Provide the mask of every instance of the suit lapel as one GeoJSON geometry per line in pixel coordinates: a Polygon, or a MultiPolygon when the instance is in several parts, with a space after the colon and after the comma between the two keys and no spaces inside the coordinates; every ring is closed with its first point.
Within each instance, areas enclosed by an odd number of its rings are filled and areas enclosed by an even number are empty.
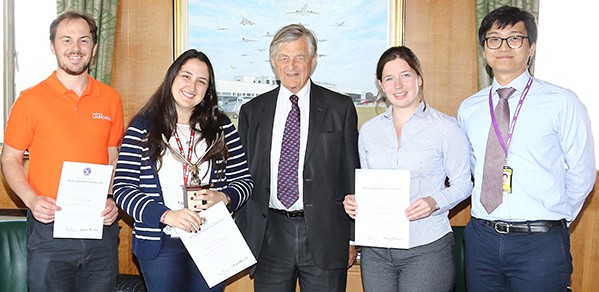
{"type": "Polygon", "coordinates": [[[308,137],[306,149],[305,157],[304,161],[306,162],[312,153],[317,142],[320,134],[320,130],[322,126],[322,122],[325,116],[328,107],[324,102],[325,98],[323,95],[323,93],[318,86],[312,84],[310,92],[310,109],[309,124],[308,137]]]}
{"type": "Polygon", "coordinates": [[[272,137],[274,118],[275,112],[278,93],[278,88],[268,93],[268,100],[262,103],[261,107],[259,109],[261,117],[258,123],[258,128],[256,145],[261,149],[261,152],[265,154],[268,159],[262,159],[263,167],[268,173],[270,178],[270,156],[272,145],[272,137]]]}

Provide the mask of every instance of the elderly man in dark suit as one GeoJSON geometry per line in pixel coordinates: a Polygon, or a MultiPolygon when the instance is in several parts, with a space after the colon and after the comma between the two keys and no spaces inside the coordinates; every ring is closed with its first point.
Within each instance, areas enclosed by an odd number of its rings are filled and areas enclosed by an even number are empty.
{"type": "Polygon", "coordinates": [[[255,184],[253,195],[238,215],[238,221],[258,262],[250,271],[254,278],[254,291],[294,291],[298,277],[302,291],[345,291],[348,266],[352,265],[356,255],[355,248],[349,244],[351,227],[349,217],[345,214],[342,203],[345,196],[354,192],[354,170],[359,167],[357,148],[357,116],[355,108],[350,98],[312,83],[310,77],[317,60],[317,43],[314,34],[302,25],[294,24],[281,28],[275,35],[270,46],[270,61],[282,86],[256,97],[241,108],[239,122],[239,132],[248,157],[250,168],[255,184]]]}

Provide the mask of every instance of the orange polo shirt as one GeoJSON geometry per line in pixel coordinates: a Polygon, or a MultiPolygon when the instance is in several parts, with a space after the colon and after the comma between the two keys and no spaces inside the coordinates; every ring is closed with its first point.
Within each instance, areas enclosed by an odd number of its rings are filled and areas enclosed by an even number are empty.
{"type": "Polygon", "coordinates": [[[80,98],[74,91],[65,88],[54,72],[50,77],[35,86],[23,91],[12,107],[7,124],[4,137],[4,143],[18,150],[29,150],[28,180],[33,189],[40,195],[56,198],[63,162],[68,161],[102,164],[109,164],[107,147],[120,146],[124,131],[122,106],[120,96],[116,90],[94,79],[88,75],[89,82],[87,87],[80,98]]]}

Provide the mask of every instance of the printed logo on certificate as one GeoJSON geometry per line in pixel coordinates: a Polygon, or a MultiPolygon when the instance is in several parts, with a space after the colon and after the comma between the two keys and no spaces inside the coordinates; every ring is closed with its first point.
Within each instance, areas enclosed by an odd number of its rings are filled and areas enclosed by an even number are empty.
{"type": "Polygon", "coordinates": [[[100,216],[106,205],[106,200],[112,176],[113,165],[105,165],[65,161],[63,165],[59,185],[56,203],[62,210],[55,213],[53,236],[55,238],[102,239],[104,217],[100,216]]]}

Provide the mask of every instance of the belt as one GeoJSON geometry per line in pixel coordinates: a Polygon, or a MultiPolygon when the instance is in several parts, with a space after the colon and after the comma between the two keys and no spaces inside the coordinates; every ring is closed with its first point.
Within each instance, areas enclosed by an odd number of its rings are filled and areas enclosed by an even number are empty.
{"type": "Polygon", "coordinates": [[[552,221],[548,220],[533,221],[517,222],[493,221],[486,220],[482,219],[474,218],[475,219],[490,227],[494,228],[497,233],[505,234],[512,233],[537,233],[548,232],[552,228],[556,227],[560,227],[567,228],[566,219],[552,221]]]}
{"type": "Polygon", "coordinates": [[[278,209],[269,208],[269,210],[279,214],[282,214],[288,217],[288,218],[303,217],[304,217],[304,210],[290,211],[278,209]]]}

